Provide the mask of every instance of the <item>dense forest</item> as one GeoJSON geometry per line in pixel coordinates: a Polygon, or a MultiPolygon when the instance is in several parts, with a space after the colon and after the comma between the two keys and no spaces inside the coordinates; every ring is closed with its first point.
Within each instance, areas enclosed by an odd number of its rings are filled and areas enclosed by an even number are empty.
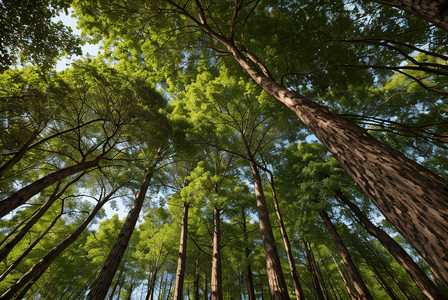
{"type": "Polygon", "coordinates": [[[179,300],[201,299],[394,300],[448,300],[448,0],[296,0],[126,0],[12,0],[0,2],[0,299],[179,300]],[[82,54],[81,47],[85,42],[102,44],[102,53],[75,61],[62,71],[56,71],[55,63],[63,57],[82,54]],[[82,31],[81,37],[53,18],[62,13],[73,15],[82,31]],[[105,206],[128,214],[124,219],[106,213],[105,206]]]}

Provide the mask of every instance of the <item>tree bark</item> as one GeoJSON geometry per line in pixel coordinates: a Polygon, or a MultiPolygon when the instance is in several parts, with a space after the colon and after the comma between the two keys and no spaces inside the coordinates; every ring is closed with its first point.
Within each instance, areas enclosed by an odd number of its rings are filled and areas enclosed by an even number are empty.
{"type": "Polygon", "coordinates": [[[385,232],[373,224],[361,211],[358,207],[354,204],[343,194],[341,190],[337,190],[336,193],[339,199],[349,207],[356,216],[365,229],[380,242],[406,271],[428,299],[434,300],[441,299],[447,299],[437,287],[426,275],[403,248],[385,232]]]}
{"type": "Polygon", "coordinates": [[[200,257],[200,251],[201,250],[197,249],[196,262],[195,270],[194,285],[194,298],[195,300],[199,300],[199,288],[200,270],[200,265],[199,261],[200,257]]]}
{"type": "Polygon", "coordinates": [[[65,168],[52,173],[40,179],[12,194],[11,196],[0,202],[0,218],[4,217],[7,214],[21,205],[25,203],[32,197],[51,185],[67,177],[95,166],[99,164],[98,163],[102,157],[101,155],[94,160],[80,163],[76,165],[65,168]]]}
{"type": "Polygon", "coordinates": [[[299,280],[295,264],[291,246],[289,240],[283,220],[278,203],[275,189],[273,180],[273,176],[271,172],[269,172],[270,176],[270,184],[274,202],[276,212],[284,243],[289,265],[291,276],[293,280],[295,293],[297,300],[305,300],[303,292],[302,287],[299,280]]]}
{"type": "Polygon", "coordinates": [[[153,171],[151,169],[145,176],[130,212],[129,212],[117,239],[97,278],[94,282],[86,299],[89,300],[103,300],[106,296],[113,279],[129,243],[129,241],[133,232],[142,208],[150,181],[153,175],[153,171]]]}
{"type": "Polygon", "coordinates": [[[441,28],[446,31],[448,31],[448,27],[447,16],[448,6],[446,1],[442,0],[372,0],[370,1],[385,5],[392,6],[409,13],[416,15],[437,26],[441,28]]]}
{"type": "Polygon", "coordinates": [[[263,245],[265,253],[267,273],[271,296],[273,300],[290,300],[289,296],[281,267],[281,264],[272,230],[262,185],[261,179],[257,168],[252,157],[249,160],[254,180],[255,190],[255,194],[257,202],[257,207],[259,219],[259,223],[263,245]]]}
{"type": "Polygon", "coordinates": [[[187,242],[188,222],[188,212],[189,204],[185,202],[184,204],[183,217],[181,228],[181,237],[179,251],[179,255],[177,268],[176,275],[176,282],[175,286],[173,300],[183,300],[183,288],[185,275],[186,257],[187,242]]]}
{"type": "Polygon", "coordinates": [[[334,257],[332,252],[328,246],[327,248],[334,262],[342,279],[347,292],[352,300],[358,300],[358,297],[352,292],[350,287],[339,265],[334,257]]]}
{"type": "Polygon", "coordinates": [[[117,190],[116,189],[110,193],[92,209],[89,215],[85,221],[66,239],[58,245],[51,250],[36,264],[27,272],[12,286],[0,297],[3,300],[9,300],[22,288],[29,282],[34,280],[32,279],[38,276],[43,273],[60,254],[75,241],[92,220],[101,208],[112,196],[117,190]]]}
{"type": "Polygon", "coordinates": [[[375,139],[362,128],[301,95],[278,84],[268,77],[261,76],[247,61],[245,57],[236,46],[225,38],[214,32],[208,26],[203,25],[210,35],[214,37],[226,46],[236,60],[258,85],[271,95],[291,109],[299,118],[329,150],[353,179],[366,193],[383,214],[411,244],[419,253],[432,269],[439,280],[448,287],[448,238],[448,182],[424,167],[408,158],[401,153],[375,139]]]}
{"type": "Polygon", "coordinates": [[[213,246],[212,263],[211,286],[211,295],[210,300],[223,300],[222,281],[222,277],[221,254],[221,245],[220,240],[221,242],[220,221],[220,209],[214,208],[214,225],[213,246]]]}
{"type": "Polygon", "coordinates": [[[359,298],[363,300],[374,300],[352,260],[350,255],[345,246],[342,240],[336,230],[327,213],[323,210],[319,213],[322,219],[343,261],[346,269],[351,279],[353,284],[359,295],[359,298]]]}
{"type": "Polygon", "coordinates": [[[312,253],[309,242],[307,240],[303,240],[303,245],[305,250],[308,263],[308,269],[312,278],[313,285],[314,289],[316,292],[318,300],[325,300],[319,281],[316,270],[316,266],[313,254],[312,253]]]}

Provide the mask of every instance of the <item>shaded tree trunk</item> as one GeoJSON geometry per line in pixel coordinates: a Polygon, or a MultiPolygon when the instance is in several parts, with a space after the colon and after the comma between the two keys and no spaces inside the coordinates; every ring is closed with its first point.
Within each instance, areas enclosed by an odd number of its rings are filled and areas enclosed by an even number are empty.
{"type": "Polygon", "coordinates": [[[306,239],[304,240],[303,241],[303,245],[305,250],[308,263],[308,269],[312,278],[313,286],[315,291],[317,295],[318,300],[325,300],[319,281],[316,270],[316,266],[313,254],[310,245],[310,244],[306,239]]]}
{"type": "MultiPolygon", "coordinates": [[[[246,266],[246,271],[245,278],[248,295],[249,300],[255,300],[255,291],[252,273],[251,266],[251,265],[247,263],[246,266]]],[[[245,209],[246,208],[242,207],[242,226],[245,244],[247,245],[248,241],[247,227],[246,220],[246,214],[245,209]]],[[[245,248],[246,254],[246,259],[250,256],[251,252],[249,248],[247,247],[245,248]]]]}
{"type": "Polygon", "coordinates": [[[151,169],[145,176],[130,212],[128,214],[117,239],[97,278],[93,284],[87,297],[87,300],[103,300],[106,296],[111,283],[126,250],[138,219],[141,209],[143,205],[148,187],[153,174],[151,169]]]}
{"type": "MultiPolygon", "coordinates": [[[[254,180],[255,191],[261,236],[265,253],[267,273],[271,296],[273,300],[290,300],[289,296],[281,267],[281,264],[272,230],[262,185],[261,179],[257,168],[252,157],[249,158],[250,164],[254,180]]],[[[248,156],[250,153],[248,148],[248,156]]]]}
{"type": "Polygon", "coordinates": [[[338,263],[334,257],[332,252],[328,246],[327,248],[337,268],[341,278],[342,279],[347,292],[352,300],[358,300],[358,298],[354,292],[352,292],[350,287],[340,267],[338,263]]]}
{"type": "Polygon", "coordinates": [[[173,300],[183,300],[183,288],[185,275],[186,257],[187,244],[188,222],[188,212],[189,204],[185,202],[184,205],[183,216],[181,228],[181,237],[179,251],[179,255],[177,268],[176,275],[176,282],[175,286],[173,300]]]}
{"type": "Polygon", "coordinates": [[[27,202],[29,199],[51,185],[67,177],[90,168],[97,166],[102,156],[100,155],[94,160],[80,163],[76,165],[65,168],[52,173],[34,182],[14,193],[11,196],[0,202],[0,219],[6,215],[13,210],[27,202]]]}
{"type": "Polygon", "coordinates": [[[448,4],[445,0],[412,0],[408,1],[404,0],[372,0],[370,1],[385,5],[392,6],[409,13],[416,15],[448,32],[448,24],[447,20],[448,4]]]}
{"type": "Polygon", "coordinates": [[[200,257],[200,251],[201,250],[197,249],[196,262],[195,270],[194,285],[194,298],[195,300],[199,300],[199,288],[200,270],[200,265],[199,261],[200,257]]]}
{"type": "Polygon", "coordinates": [[[351,279],[353,284],[359,295],[359,298],[365,300],[374,300],[352,260],[350,255],[345,246],[342,240],[336,230],[327,213],[323,210],[319,213],[322,219],[343,261],[346,269],[351,279]]]}
{"type": "Polygon", "coordinates": [[[428,298],[432,300],[443,299],[447,299],[438,288],[426,275],[405,250],[393,239],[385,232],[373,224],[361,211],[358,207],[354,204],[343,194],[341,190],[337,190],[336,193],[339,199],[348,206],[355,215],[362,226],[384,246],[395,259],[406,271],[417,285],[428,298]]]}
{"type": "Polygon", "coordinates": [[[267,170],[270,175],[270,184],[274,202],[276,213],[284,242],[286,252],[288,259],[289,267],[292,279],[294,284],[294,288],[297,300],[305,300],[303,292],[302,287],[299,280],[295,264],[290,243],[279,207],[275,189],[274,185],[273,176],[271,172],[267,170]]]}
{"type": "Polygon", "coordinates": [[[12,299],[13,296],[29,282],[33,282],[33,278],[44,272],[59,255],[76,240],[79,236],[92,220],[101,208],[113,195],[118,189],[115,189],[110,193],[101,201],[93,208],[89,215],[83,223],[66,239],[51,250],[36,264],[27,272],[12,286],[0,297],[3,300],[7,300],[12,299]]]}
{"type": "Polygon", "coordinates": [[[213,246],[212,263],[211,286],[211,295],[210,300],[223,300],[222,281],[222,277],[221,254],[221,245],[220,240],[221,242],[220,219],[220,209],[214,208],[214,225],[213,246]]]}

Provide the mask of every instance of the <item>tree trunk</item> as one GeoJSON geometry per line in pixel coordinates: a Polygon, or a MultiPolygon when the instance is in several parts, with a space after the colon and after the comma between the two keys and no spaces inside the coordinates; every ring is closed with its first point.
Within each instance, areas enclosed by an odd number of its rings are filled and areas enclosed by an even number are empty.
{"type": "Polygon", "coordinates": [[[112,196],[118,189],[116,189],[110,193],[92,209],[89,215],[85,221],[66,239],[58,245],[51,250],[36,264],[26,273],[12,286],[0,297],[3,300],[7,300],[11,299],[18,291],[34,278],[40,274],[42,274],[59,255],[76,240],[83,231],[85,229],[101,208],[112,196]]]}
{"type": "Polygon", "coordinates": [[[34,182],[14,193],[11,196],[0,202],[0,219],[6,215],[13,210],[27,202],[29,199],[51,185],[67,177],[90,168],[96,166],[100,160],[102,156],[99,156],[94,160],[80,163],[76,165],[65,168],[52,173],[34,182]]]}
{"type": "Polygon", "coordinates": [[[342,279],[347,292],[352,300],[358,300],[358,298],[351,290],[346,279],[339,265],[334,257],[332,252],[328,246],[327,248],[335,264],[342,279]]]}
{"type": "Polygon", "coordinates": [[[129,212],[117,239],[97,278],[94,282],[86,299],[89,300],[103,300],[106,296],[113,279],[128,245],[132,234],[141,211],[149,184],[153,174],[150,170],[145,176],[130,212],[129,212]]]}
{"type": "Polygon", "coordinates": [[[221,246],[220,239],[221,241],[220,222],[220,209],[214,208],[214,224],[213,247],[212,263],[211,286],[211,295],[210,300],[223,300],[222,281],[222,277],[221,254],[221,246]]]}
{"type": "Polygon", "coordinates": [[[416,15],[433,24],[441,28],[446,31],[448,31],[448,24],[446,16],[447,16],[448,6],[446,1],[442,0],[380,0],[372,0],[370,1],[385,5],[392,6],[409,13],[416,15]]]}
{"type": "Polygon", "coordinates": [[[181,237],[179,251],[179,255],[177,268],[176,275],[176,282],[175,286],[173,300],[183,300],[183,287],[185,274],[186,258],[187,241],[188,223],[188,212],[189,204],[185,202],[184,204],[183,217],[181,228],[181,237]]]}
{"type": "Polygon", "coordinates": [[[413,161],[397,151],[373,138],[367,131],[301,95],[278,84],[268,77],[261,76],[248,62],[236,46],[204,25],[206,31],[225,45],[245,71],[252,77],[255,82],[271,95],[295,112],[299,118],[329,150],[353,179],[366,193],[383,214],[413,246],[433,270],[439,280],[448,287],[448,238],[448,182],[419,164],[413,161]]]}
{"type": "Polygon", "coordinates": [[[350,255],[345,246],[342,240],[336,230],[327,213],[323,209],[320,213],[320,215],[342,259],[353,284],[359,295],[359,298],[363,300],[374,300],[352,260],[350,255]]]}
{"type": "Polygon", "coordinates": [[[432,300],[443,299],[447,299],[437,287],[426,275],[403,248],[385,232],[373,224],[361,211],[361,210],[346,197],[342,193],[339,189],[336,193],[339,199],[349,207],[356,216],[365,229],[380,242],[406,271],[425,295],[427,297],[432,300]]]}
{"type": "Polygon", "coordinates": [[[231,281],[231,271],[230,264],[230,260],[228,257],[227,262],[227,271],[228,279],[227,277],[228,287],[228,300],[232,300],[231,293],[231,286],[232,288],[231,281]]]}
{"type": "Polygon", "coordinates": [[[200,251],[198,247],[197,251],[196,260],[195,272],[194,283],[194,298],[195,300],[199,300],[199,288],[200,270],[200,265],[199,261],[200,257],[200,251]]]}
{"type": "Polygon", "coordinates": [[[72,180],[66,184],[62,190],[58,192],[60,181],[58,184],[54,192],[45,202],[39,209],[37,213],[32,218],[29,222],[25,224],[18,234],[3,247],[0,251],[0,261],[2,261],[10,252],[21,240],[26,234],[32,226],[34,226],[57,199],[59,199],[68,188],[69,187],[83,177],[84,173],[82,173],[72,180]]]}
{"type": "Polygon", "coordinates": [[[28,255],[39,242],[53,227],[63,214],[64,212],[64,201],[62,201],[61,207],[61,211],[46,229],[46,230],[39,235],[28,247],[3,273],[0,277],[0,282],[4,280],[7,275],[18,266],[23,259],[28,255]]]}
{"type": "Polygon", "coordinates": [[[204,299],[207,300],[208,300],[208,273],[206,270],[205,275],[205,286],[204,297],[205,295],[204,299]]]}
{"type": "Polygon", "coordinates": [[[265,253],[267,273],[271,296],[273,300],[288,300],[290,299],[284,278],[278,253],[270,221],[260,176],[257,168],[252,157],[249,158],[250,166],[253,174],[255,189],[255,194],[257,202],[257,206],[261,236],[265,253]]]}
{"type": "Polygon", "coordinates": [[[279,224],[283,238],[286,252],[288,259],[289,266],[292,279],[294,284],[294,288],[297,300],[305,300],[303,292],[302,287],[299,280],[295,264],[290,243],[279,207],[277,199],[273,179],[273,175],[269,170],[270,178],[270,184],[274,202],[276,212],[279,224]]]}
{"type": "Polygon", "coordinates": [[[309,242],[307,240],[303,240],[303,245],[305,250],[308,263],[308,269],[312,278],[313,285],[314,289],[316,292],[318,300],[325,300],[319,281],[316,271],[316,266],[313,254],[312,253],[309,242]]]}
{"type": "MultiPolygon", "coordinates": [[[[249,300],[255,300],[255,291],[252,273],[251,268],[251,266],[248,262],[246,265],[246,274],[245,278],[248,295],[249,300]]],[[[246,208],[242,207],[242,223],[244,239],[245,244],[247,245],[248,241],[247,227],[246,220],[246,214],[245,209],[246,208]]],[[[246,254],[246,259],[250,256],[251,252],[249,248],[247,247],[245,248],[246,254]]]]}

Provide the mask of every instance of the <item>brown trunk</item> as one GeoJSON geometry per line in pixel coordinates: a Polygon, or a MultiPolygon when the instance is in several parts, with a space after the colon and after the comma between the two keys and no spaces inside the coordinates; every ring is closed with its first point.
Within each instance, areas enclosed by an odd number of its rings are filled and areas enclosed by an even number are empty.
{"type": "Polygon", "coordinates": [[[346,197],[342,193],[340,189],[336,193],[339,199],[349,207],[356,216],[365,229],[380,242],[406,271],[425,295],[427,297],[432,300],[443,299],[447,299],[430,279],[426,275],[403,248],[385,232],[373,224],[361,211],[361,210],[346,197]]]}
{"type": "Polygon", "coordinates": [[[125,268],[123,267],[121,271],[111,292],[111,294],[109,298],[109,300],[113,300],[115,293],[116,290],[122,277],[124,274],[125,268]]]}
{"type": "Polygon", "coordinates": [[[228,300],[232,300],[231,293],[231,271],[230,264],[230,260],[228,257],[227,262],[227,269],[228,279],[227,277],[228,285],[228,300]]]}
{"type": "Polygon", "coordinates": [[[408,1],[404,0],[372,0],[370,1],[385,5],[392,6],[409,13],[416,15],[433,24],[441,28],[446,31],[448,31],[447,12],[448,7],[445,0],[412,0],[408,1]]]}
{"type": "Polygon", "coordinates": [[[74,242],[88,225],[98,212],[101,208],[112,196],[117,190],[116,189],[110,193],[101,201],[94,207],[85,221],[66,239],[58,245],[51,250],[36,264],[26,273],[12,286],[0,297],[2,300],[6,300],[10,299],[22,288],[29,282],[33,280],[37,276],[45,271],[56,258],[68,247],[74,242]]]}
{"type": "Polygon", "coordinates": [[[352,300],[358,300],[358,297],[352,292],[348,283],[344,276],[342,271],[339,265],[334,257],[332,252],[328,246],[327,248],[335,264],[342,279],[347,292],[352,300]]]}
{"type": "Polygon", "coordinates": [[[32,218],[20,231],[17,235],[4,246],[0,251],[0,261],[4,261],[3,260],[17,244],[24,237],[31,227],[35,225],[50,207],[67,189],[70,186],[79,180],[85,173],[82,173],[65,185],[63,189],[59,192],[58,192],[60,181],[58,184],[54,192],[45,202],[39,209],[37,213],[32,218]]]}
{"type": "Polygon", "coordinates": [[[153,174],[151,170],[145,176],[130,212],[129,212],[117,239],[97,278],[94,282],[86,299],[91,300],[103,300],[106,296],[113,279],[129,243],[129,241],[133,232],[145,199],[146,193],[153,174]]]}
{"type": "Polygon", "coordinates": [[[222,278],[221,255],[221,246],[220,242],[221,238],[220,225],[220,210],[214,207],[214,224],[213,247],[212,263],[211,286],[211,295],[210,300],[223,300],[222,282],[222,278]]]}
{"type": "Polygon", "coordinates": [[[189,204],[185,202],[184,204],[183,217],[181,228],[181,237],[179,251],[179,255],[177,268],[176,275],[176,282],[175,286],[173,300],[183,300],[183,289],[185,273],[186,259],[187,240],[188,224],[188,212],[189,204]]]}
{"type": "Polygon", "coordinates": [[[7,162],[2,166],[0,168],[0,178],[14,166],[23,156],[27,151],[32,142],[35,140],[38,135],[39,135],[40,131],[37,130],[33,132],[33,133],[30,137],[17,153],[7,162]]]}
{"type": "Polygon", "coordinates": [[[314,289],[316,292],[318,300],[325,300],[318,278],[316,271],[315,263],[313,254],[312,253],[309,242],[307,240],[303,240],[303,245],[305,250],[308,263],[308,269],[312,278],[313,285],[314,289]]]}
{"type": "MultiPolygon", "coordinates": [[[[255,300],[255,294],[253,278],[251,268],[251,266],[248,262],[246,265],[246,274],[245,278],[246,284],[249,300],[255,300]]],[[[246,216],[245,207],[242,207],[242,228],[244,237],[244,241],[246,245],[248,242],[247,226],[246,221],[246,216]]],[[[249,248],[247,247],[245,248],[246,254],[246,259],[250,256],[251,252],[249,248]]]]}
{"type": "Polygon", "coordinates": [[[227,47],[237,61],[254,80],[260,86],[267,92],[295,112],[299,118],[329,150],[348,173],[366,193],[383,214],[414,247],[433,270],[439,280],[448,287],[448,238],[448,182],[427,169],[369,135],[367,131],[301,95],[282,86],[267,77],[260,76],[258,72],[250,66],[246,59],[233,43],[220,36],[204,25],[205,29],[227,47]]]}
{"type": "Polygon", "coordinates": [[[14,193],[11,196],[0,202],[0,218],[4,217],[7,214],[21,205],[25,203],[32,197],[53,184],[67,177],[90,168],[96,166],[100,160],[102,156],[98,156],[95,160],[85,162],[69,167],[59,170],[44,177],[38,180],[14,193]]]}
{"type": "Polygon", "coordinates": [[[195,270],[194,285],[194,298],[195,300],[199,300],[199,288],[200,270],[200,265],[199,261],[200,257],[200,251],[201,250],[197,249],[196,264],[195,270]]]}
{"type": "Polygon", "coordinates": [[[273,300],[279,300],[290,299],[289,296],[281,267],[281,265],[273,234],[266,203],[261,180],[258,170],[254,162],[252,156],[249,160],[254,179],[255,191],[261,236],[265,253],[267,273],[271,296],[273,300]]]}
{"type": "Polygon", "coordinates": [[[64,206],[64,201],[63,202],[62,200],[61,211],[55,218],[52,222],[46,229],[45,231],[40,234],[40,236],[35,239],[28,247],[4,272],[0,277],[0,281],[3,281],[8,274],[17,267],[20,263],[28,254],[38,243],[50,230],[53,227],[63,214],[64,206]]]}
{"type": "Polygon", "coordinates": [[[277,216],[284,242],[286,252],[288,259],[289,266],[294,285],[294,288],[297,300],[305,300],[303,292],[298,276],[290,243],[279,207],[277,199],[273,180],[273,176],[271,172],[269,172],[270,176],[270,184],[274,202],[276,212],[277,216]]]}
{"type": "Polygon", "coordinates": [[[363,280],[351,258],[351,257],[344,244],[342,240],[336,230],[327,213],[323,210],[319,213],[322,219],[343,261],[346,269],[351,279],[353,284],[359,295],[359,298],[363,300],[374,300],[363,280]]]}

